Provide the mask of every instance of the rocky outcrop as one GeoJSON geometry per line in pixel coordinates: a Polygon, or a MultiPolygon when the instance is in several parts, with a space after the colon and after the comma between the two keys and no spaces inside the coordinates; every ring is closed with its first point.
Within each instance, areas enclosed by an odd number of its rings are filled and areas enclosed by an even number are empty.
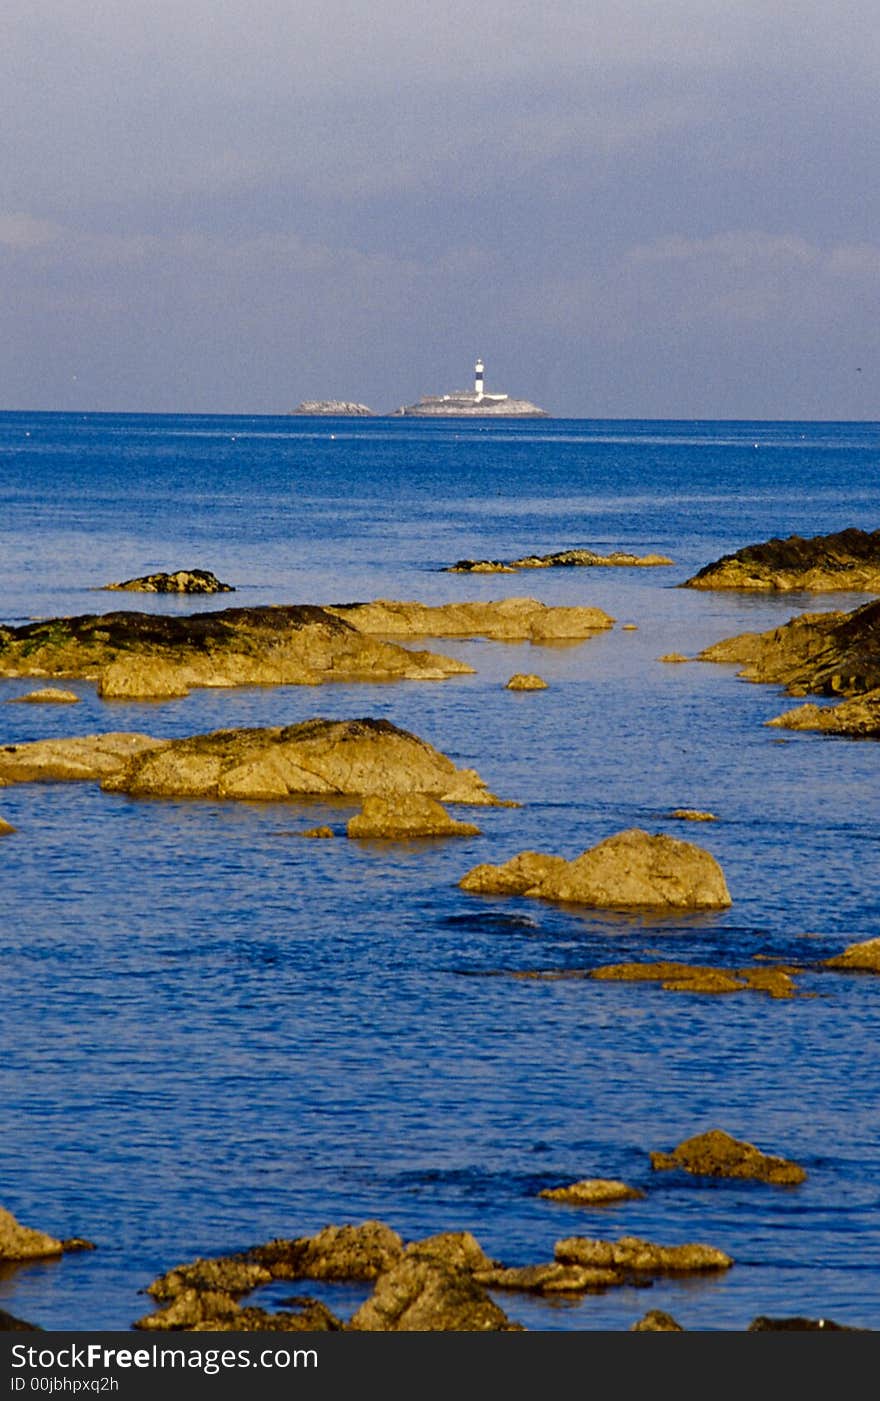
{"type": "Polygon", "coordinates": [[[682,808],[676,808],[670,814],[671,818],[677,820],[700,822],[713,821],[717,820],[716,815],[708,811],[704,811],[696,809],[682,808]]]}
{"type": "Polygon", "coordinates": [[[10,698],[8,703],[34,703],[63,704],[80,702],[80,696],[68,689],[51,688],[42,688],[24,695],[10,698]]]}
{"type": "Polygon", "coordinates": [[[416,736],[382,719],[330,720],[315,718],[293,726],[221,730],[178,740],[161,740],[134,733],[118,733],[61,740],[47,740],[0,747],[0,784],[46,780],[100,780],[105,791],[127,793],[135,796],[277,800],[300,795],[322,796],[426,794],[444,802],[486,806],[500,804],[474,769],[459,769],[447,756],[416,736]]]}
{"type": "Polygon", "coordinates": [[[343,721],[316,718],[293,726],[219,731],[164,743],[133,758],[125,768],[103,782],[104,791],[123,792],[133,796],[194,797],[277,800],[299,795],[354,795],[425,794],[444,802],[486,806],[498,803],[474,769],[461,769],[433,746],[386,720],[367,718],[343,721]]]}
{"type": "Polygon", "coordinates": [[[547,684],[539,675],[532,673],[515,673],[506,684],[506,689],[514,691],[531,691],[547,689],[547,684]]]}
{"type": "Polygon", "coordinates": [[[765,1154],[754,1145],[746,1141],[737,1140],[722,1130],[714,1129],[683,1141],[671,1153],[656,1151],[650,1153],[651,1167],[656,1170],[682,1169],[694,1175],[741,1179],[752,1179],[778,1185],[794,1185],[803,1182],[807,1175],[805,1169],[796,1163],[779,1156],[765,1154]]]}
{"type": "Polygon", "coordinates": [[[737,674],[748,681],[783,685],[792,695],[861,696],[880,687],[880,601],[865,604],[851,612],[808,613],[797,616],[781,627],[761,633],[745,633],[721,641],[699,652],[702,661],[736,663],[742,668],[737,674]]]}
{"type": "Polygon", "coordinates": [[[727,589],[825,592],[842,590],[880,593],[880,529],[872,532],[851,528],[834,533],[806,538],[796,535],[747,546],[705,566],[681,586],[702,589],[727,589]]]}
{"type": "Polygon", "coordinates": [[[824,960],[823,967],[837,971],[847,971],[880,973],[880,937],[849,945],[842,953],[824,960]]]}
{"type": "Polygon", "coordinates": [[[106,699],[182,696],[192,687],[225,687],[247,685],[313,685],[334,681],[437,680],[474,671],[471,666],[427,651],[415,651],[369,636],[330,611],[307,605],[281,605],[172,616],[132,611],[54,619],[11,628],[0,627],[0,676],[83,677],[97,682],[99,694],[106,699]]]}
{"type": "Polygon", "coordinates": [[[440,802],[425,793],[396,794],[392,797],[378,794],[365,798],[361,812],[350,819],[346,827],[348,837],[396,840],[453,836],[480,836],[480,828],[475,825],[452,818],[440,802]]]}
{"type": "Polygon", "coordinates": [[[398,1233],[378,1220],[355,1225],[329,1226],[311,1236],[274,1240],[245,1252],[179,1266],[154,1281],[146,1292],[165,1307],[137,1321],[135,1328],[154,1330],[329,1331],[343,1328],[353,1331],[519,1331],[476,1281],[475,1272],[493,1265],[469,1232],[445,1233],[405,1246],[398,1233]],[[239,1299],[271,1280],[375,1281],[374,1291],[346,1325],[323,1305],[307,1298],[285,1301],[297,1304],[297,1312],[274,1312],[242,1306],[239,1299]]]}
{"type": "Polygon", "coordinates": [[[160,572],[129,579],[121,582],[104,585],[104,589],[112,591],[128,591],[156,593],[209,594],[230,592],[234,591],[233,586],[222,582],[210,571],[196,569],[170,572],[160,572]]]}
{"type": "Polygon", "coordinates": [[[544,1295],[565,1295],[603,1292],[609,1288],[621,1285],[627,1280],[622,1271],[606,1268],[590,1267],[575,1263],[565,1263],[555,1260],[532,1265],[513,1267],[496,1267],[481,1272],[477,1277],[479,1282],[492,1289],[544,1295]]]}
{"type": "Polygon", "coordinates": [[[53,1257],[68,1252],[94,1249],[93,1244],[81,1238],[58,1239],[41,1230],[21,1225],[10,1211],[0,1207],[0,1261],[21,1261],[53,1257]]]}
{"type": "Polygon", "coordinates": [[[331,399],[327,400],[304,400],[291,412],[291,416],[303,415],[310,416],[341,416],[356,417],[373,416],[374,411],[367,406],[358,402],[331,399]]]}
{"type": "Polygon", "coordinates": [[[861,696],[852,698],[831,706],[808,703],[794,708],[768,720],[766,725],[795,731],[815,731],[857,738],[872,738],[880,736],[880,687],[861,696]]]}
{"type": "Polygon", "coordinates": [[[720,909],[733,903],[721,868],[713,856],[698,846],[661,834],[653,835],[639,829],[631,829],[607,838],[572,861],[527,851],[500,866],[479,865],[466,874],[459,883],[462,889],[481,893],[517,895],[582,904],[599,908],[720,909]]]}
{"type": "Polygon", "coordinates": [[[563,1263],[581,1265],[589,1267],[625,1271],[630,1274],[665,1275],[682,1275],[729,1269],[733,1262],[732,1257],[717,1248],[698,1243],[691,1243],[674,1246],[663,1246],[635,1237],[621,1237],[617,1242],[575,1236],[557,1242],[554,1251],[555,1258],[563,1263]]]}
{"type": "Polygon", "coordinates": [[[673,962],[641,963],[634,962],[601,966],[588,974],[595,980],[632,982],[659,981],[664,990],[708,994],[732,993],[747,990],[763,992],[774,998],[789,998],[795,995],[795,985],[791,975],[793,970],[786,968],[719,968],[673,962]]]}
{"type": "Polygon", "coordinates": [[[383,599],[346,605],[328,605],[326,610],[366,635],[388,637],[486,637],[494,640],[542,642],[569,639],[584,639],[613,626],[615,620],[602,610],[592,607],[546,605],[531,597],[512,597],[500,600],[481,602],[463,602],[435,605],[383,599]]]}
{"type": "Polygon", "coordinates": [[[620,1181],[611,1179],[582,1179],[571,1184],[555,1188],[542,1189],[538,1195],[543,1198],[571,1205],[584,1206],[603,1205],[644,1198],[645,1193],[620,1181]]]}
{"type": "Polygon", "coordinates": [[[656,553],[640,556],[624,551],[615,551],[605,555],[586,549],[576,548],[543,555],[531,555],[507,561],[463,559],[446,568],[444,572],[463,573],[511,573],[523,569],[566,567],[642,567],[665,566],[674,564],[670,558],[656,553]]]}
{"type": "Polygon", "coordinates": [[[774,718],[768,724],[791,729],[816,729],[855,736],[880,734],[880,600],[862,605],[851,612],[835,612],[799,615],[781,627],[761,633],[746,633],[723,640],[701,651],[699,660],[740,665],[739,676],[748,681],[783,685],[792,696],[812,694],[846,698],[839,706],[825,707],[809,704],[774,718]]]}
{"type": "Polygon", "coordinates": [[[630,1331],[637,1332],[683,1332],[684,1330],[670,1314],[662,1310],[655,1309],[649,1311],[638,1321],[632,1325],[630,1331]]]}

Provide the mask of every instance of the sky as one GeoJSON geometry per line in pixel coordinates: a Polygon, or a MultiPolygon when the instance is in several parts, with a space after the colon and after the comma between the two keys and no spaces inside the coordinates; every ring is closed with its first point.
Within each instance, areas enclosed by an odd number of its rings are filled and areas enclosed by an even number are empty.
{"type": "Polygon", "coordinates": [[[423,395],[470,387],[476,357],[484,358],[487,389],[533,400],[555,417],[880,420],[880,29],[874,0],[443,0],[5,0],[0,15],[0,409],[285,414],[306,398],[348,398],[385,414],[423,395]]]}

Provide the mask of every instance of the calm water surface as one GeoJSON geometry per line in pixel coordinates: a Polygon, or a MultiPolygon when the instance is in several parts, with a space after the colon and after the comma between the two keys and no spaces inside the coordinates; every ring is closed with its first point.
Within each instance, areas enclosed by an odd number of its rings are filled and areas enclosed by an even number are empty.
{"type": "MultiPolygon", "coordinates": [[[[96,1241],[96,1251],[0,1272],[0,1307],[49,1329],[126,1330],[153,1306],[142,1290],[170,1265],[340,1223],[381,1218],[408,1238],[469,1228],[491,1255],[512,1265],[548,1260],[562,1235],[640,1235],[668,1245],[697,1239],[730,1252],[736,1264],[721,1277],[662,1282],[559,1303],[499,1294],[510,1317],[538,1330],[626,1330],[649,1308],[667,1308],[687,1330],[743,1330],[757,1314],[808,1315],[880,1330],[880,979],[805,972],[796,1000],[663,993],[657,986],[513,978],[518,970],[571,971],[636,957],[741,965],[758,956],[812,964],[880,931],[880,745],[768,730],[763,723],[792,703],[775,687],[747,685],[728,667],[658,663],[737,632],[770,628],[805,610],[856,607],[864,595],[725,596],[675,588],[711,558],[771,536],[880,526],[880,424],[547,422],[498,424],[206,417],[0,414],[0,622],[126,608],[179,613],[244,604],[342,602],[379,597],[437,602],[528,594],[548,603],[599,605],[618,621],[614,630],[575,646],[537,647],[468,640],[425,643],[472,664],[475,674],[429,683],[205,691],[166,704],[102,703],[84,681],[76,708],[3,705],[34,683],[0,679],[0,743],[125,728],[164,736],[323,717],[383,716],[422,736],[522,806],[476,812],[480,837],[408,844],[298,841],[296,833],[321,821],[341,832],[357,805],[134,801],[87,784],[22,785],[2,791],[0,812],[18,831],[1,842],[0,1203],[27,1224],[96,1241]],[[456,884],[468,868],[531,848],[567,856],[632,825],[696,840],[721,860],[735,903],[724,913],[654,920],[466,894],[456,884]],[[807,1182],[791,1189],[651,1172],[649,1154],[714,1126],[804,1164],[807,1182]],[[442,567],[464,557],[503,558],[576,546],[669,554],[669,568],[544,570],[492,576],[448,575],[442,567]],[[100,592],[109,581],[181,567],[211,569],[238,592],[202,600],[100,592]],[[540,1189],[589,1176],[620,1177],[646,1191],[644,1200],[592,1211],[541,1200],[540,1189]],[[685,830],[668,815],[675,806],[710,808],[721,820],[685,830]],[[539,671],[549,690],[515,695],[503,683],[517,670],[539,671]]],[[[347,1317],[364,1291],[325,1285],[320,1294],[347,1317]]],[[[253,1296],[272,1305],[289,1284],[253,1296]]]]}

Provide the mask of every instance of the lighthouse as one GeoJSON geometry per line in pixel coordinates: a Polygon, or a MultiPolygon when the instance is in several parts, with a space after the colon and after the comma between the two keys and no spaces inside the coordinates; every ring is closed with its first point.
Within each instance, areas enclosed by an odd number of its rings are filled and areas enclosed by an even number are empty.
{"type": "Polygon", "coordinates": [[[478,400],[482,399],[484,391],[484,366],[481,358],[478,357],[475,366],[475,375],[474,392],[478,400]]]}

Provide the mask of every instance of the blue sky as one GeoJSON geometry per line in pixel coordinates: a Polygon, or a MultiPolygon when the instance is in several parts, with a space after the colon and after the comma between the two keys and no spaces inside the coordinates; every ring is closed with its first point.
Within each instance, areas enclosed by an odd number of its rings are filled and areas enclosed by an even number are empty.
{"type": "Polygon", "coordinates": [[[868,0],[738,0],[547,0],[546,4],[321,0],[149,0],[7,0],[0,18],[0,408],[283,413],[305,397],[353,398],[385,413],[420,395],[468,385],[475,356],[485,358],[488,387],[531,398],[559,417],[880,418],[880,200],[877,177],[880,28],[868,0]]]}

